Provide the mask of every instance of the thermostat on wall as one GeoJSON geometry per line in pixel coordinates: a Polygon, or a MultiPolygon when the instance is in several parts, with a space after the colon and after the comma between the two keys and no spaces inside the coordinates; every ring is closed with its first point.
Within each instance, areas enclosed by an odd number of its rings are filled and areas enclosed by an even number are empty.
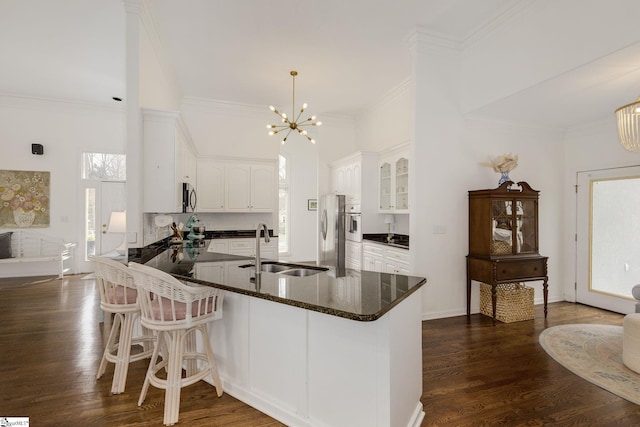
{"type": "Polygon", "coordinates": [[[33,143],[32,146],[32,154],[37,155],[43,155],[44,151],[43,145],[41,144],[33,143]]]}

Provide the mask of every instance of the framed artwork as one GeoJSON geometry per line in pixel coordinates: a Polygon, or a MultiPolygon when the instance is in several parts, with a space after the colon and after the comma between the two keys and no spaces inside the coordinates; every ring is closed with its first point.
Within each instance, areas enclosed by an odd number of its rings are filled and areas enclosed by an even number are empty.
{"type": "Polygon", "coordinates": [[[40,171],[26,171],[0,170],[0,228],[45,228],[50,226],[50,172],[40,171]]]}
{"type": "Polygon", "coordinates": [[[317,209],[317,199],[308,199],[308,210],[311,211],[316,211],[317,209]]]}

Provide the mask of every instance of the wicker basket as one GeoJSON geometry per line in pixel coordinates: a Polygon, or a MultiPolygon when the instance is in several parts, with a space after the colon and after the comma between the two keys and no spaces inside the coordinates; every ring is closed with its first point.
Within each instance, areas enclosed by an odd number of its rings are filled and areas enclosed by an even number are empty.
{"type": "MultiPolygon", "coordinates": [[[[507,323],[526,320],[534,319],[534,289],[526,286],[522,283],[507,283],[496,285],[496,320],[507,323]]],[[[480,312],[485,315],[492,317],[492,309],[491,284],[480,283],[480,312]]]]}

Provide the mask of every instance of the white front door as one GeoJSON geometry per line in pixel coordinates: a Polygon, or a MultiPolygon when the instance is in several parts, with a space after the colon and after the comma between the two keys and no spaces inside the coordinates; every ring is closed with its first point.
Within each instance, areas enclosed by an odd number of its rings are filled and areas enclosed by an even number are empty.
{"type": "Polygon", "coordinates": [[[579,172],[577,176],[577,241],[576,301],[623,314],[635,312],[635,301],[631,294],[633,286],[640,283],[640,167],[621,168],[593,171],[579,172]]]}

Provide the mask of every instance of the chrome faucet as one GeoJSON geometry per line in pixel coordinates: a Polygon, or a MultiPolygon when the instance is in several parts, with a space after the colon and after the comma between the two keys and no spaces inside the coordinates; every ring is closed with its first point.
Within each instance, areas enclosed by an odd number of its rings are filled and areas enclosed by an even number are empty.
{"type": "Polygon", "coordinates": [[[255,259],[255,263],[256,275],[261,274],[261,269],[260,246],[260,237],[261,229],[265,230],[264,231],[264,241],[268,243],[270,240],[269,233],[267,227],[265,223],[258,223],[256,230],[256,238],[255,259]]]}

